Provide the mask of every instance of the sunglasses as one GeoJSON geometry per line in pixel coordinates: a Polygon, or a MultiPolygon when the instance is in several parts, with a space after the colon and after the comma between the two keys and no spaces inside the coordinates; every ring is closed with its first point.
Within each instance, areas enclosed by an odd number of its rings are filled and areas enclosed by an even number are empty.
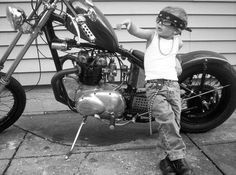
{"type": "Polygon", "coordinates": [[[156,19],[156,23],[161,24],[166,26],[170,26],[177,27],[176,24],[169,20],[164,19],[157,17],[156,19]]]}

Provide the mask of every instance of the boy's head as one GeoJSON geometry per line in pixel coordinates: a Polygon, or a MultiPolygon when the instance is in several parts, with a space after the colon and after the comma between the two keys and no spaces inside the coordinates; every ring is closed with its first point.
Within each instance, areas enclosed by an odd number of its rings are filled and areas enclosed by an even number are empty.
{"type": "Polygon", "coordinates": [[[188,21],[187,14],[184,9],[183,9],[179,7],[172,7],[168,6],[161,10],[157,17],[156,21],[158,25],[158,27],[164,26],[174,29],[176,34],[181,34],[182,29],[183,30],[185,30],[192,31],[187,26],[188,21]]]}

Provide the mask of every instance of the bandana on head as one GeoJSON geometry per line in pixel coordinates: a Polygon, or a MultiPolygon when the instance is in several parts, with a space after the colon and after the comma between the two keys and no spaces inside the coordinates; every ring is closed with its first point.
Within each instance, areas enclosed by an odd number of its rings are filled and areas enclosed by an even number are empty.
{"type": "Polygon", "coordinates": [[[158,18],[168,20],[172,22],[176,28],[178,28],[182,30],[186,30],[190,32],[192,31],[191,29],[187,27],[187,22],[186,22],[172,14],[164,11],[162,11],[158,14],[158,18]]]}

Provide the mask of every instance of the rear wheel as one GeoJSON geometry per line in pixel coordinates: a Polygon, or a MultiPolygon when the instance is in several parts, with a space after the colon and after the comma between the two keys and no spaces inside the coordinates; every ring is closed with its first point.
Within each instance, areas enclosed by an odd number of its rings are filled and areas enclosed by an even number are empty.
{"type": "Polygon", "coordinates": [[[198,64],[184,70],[180,78],[181,94],[182,101],[181,124],[181,129],[186,132],[204,132],[214,128],[218,126],[228,119],[233,112],[236,106],[236,74],[234,68],[228,63],[224,63],[220,62],[218,63],[198,64]]]}
{"type": "MultiPolygon", "coordinates": [[[[0,95],[0,132],[1,132],[9,127],[14,123],[16,122],[23,112],[25,107],[26,101],[26,97],[25,92],[21,85],[16,79],[12,78],[11,78],[9,83],[3,90],[0,95]]],[[[0,77],[4,76],[5,74],[0,72],[0,77]]]]}

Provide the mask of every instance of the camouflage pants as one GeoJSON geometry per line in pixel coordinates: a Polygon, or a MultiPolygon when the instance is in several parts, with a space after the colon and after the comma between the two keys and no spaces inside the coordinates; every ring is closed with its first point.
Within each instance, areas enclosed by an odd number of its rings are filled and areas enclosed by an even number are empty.
{"type": "Polygon", "coordinates": [[[152,116],[155,117],[155,121],[157,122],[159,139],[160,139],[161,145],[160,145],[168,156],[170,160],[180,159],[185,157],[186,147],[184,143],[180,134],[180,120],[181,106],[180,89],[179,85],[177,81],[166,80],[162,79],[147,81],[146,85],[146,93],[149,104],[149,107],[151,111],[152,116]]]}

